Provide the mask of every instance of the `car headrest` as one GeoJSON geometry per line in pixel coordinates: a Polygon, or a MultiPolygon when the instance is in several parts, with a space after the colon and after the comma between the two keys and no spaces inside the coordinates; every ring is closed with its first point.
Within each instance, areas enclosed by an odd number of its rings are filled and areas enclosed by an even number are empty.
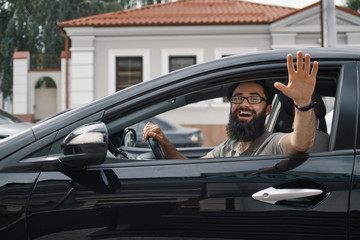
{"type": "MultiPolygon", "coordinates": [[[[314,111],[317,119],[321,119],[325,117],[326,113],[326,108],[321,96],[319,95],[317,91],[314,91],[314,92],[312,96],[312,101],[317,103],[316,104],[314,107],[314,111]]],[[[281,92],[279,92],[279,99],[283,108],[284,108],[288,115],[293,117],[294,115],[294,104],[292,100],[281,92]]]]}

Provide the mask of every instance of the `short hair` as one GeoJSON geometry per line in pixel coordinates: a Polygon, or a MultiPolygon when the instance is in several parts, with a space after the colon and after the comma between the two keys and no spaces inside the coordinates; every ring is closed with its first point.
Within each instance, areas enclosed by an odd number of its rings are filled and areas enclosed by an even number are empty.
{"type": "Polygon", "coordinates": [[[264,81],[252,81],[248,82],[241,82],[235,83],[228,87],[227,96],[227,98],[230,102],[233,93],[239,84],[244,83],[255,83],[263,87],[266,99],[269,104],[271,104],[274,98],[275,94],[275,92],[273,86],[264,81]]]}

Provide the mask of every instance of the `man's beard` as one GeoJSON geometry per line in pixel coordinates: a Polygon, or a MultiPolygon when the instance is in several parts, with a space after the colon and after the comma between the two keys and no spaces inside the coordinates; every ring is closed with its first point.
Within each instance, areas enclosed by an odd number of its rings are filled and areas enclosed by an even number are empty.
{"type": "Polygon", "coordinates": [[[250,141],[254,140],[259,137],[263,134],[265,130],[266,108],[258,115],[254,115],[254,118],[249,121],[240,119],[238,119],[237,112],[243,110],[250,111],[254,113],[256,112],[247,108],[243,108],[239,107],[234,113],[230,112],[228,125],[226,129],[228,135],[230,139],[237,141],[250,141]]]}

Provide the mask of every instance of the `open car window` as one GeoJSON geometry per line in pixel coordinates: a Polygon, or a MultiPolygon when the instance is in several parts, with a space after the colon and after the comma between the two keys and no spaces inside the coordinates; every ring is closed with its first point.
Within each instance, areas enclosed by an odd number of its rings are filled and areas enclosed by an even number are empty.
{"type": "MultiPolygon", "coordinates": [[[[168,138],[181,152],[183,148],[187,148],[184,152],[187,157],[199,158],[203,156],[215,146],[227,139],[226,126],[228,120],[230,108],[230,104],[226,99],[227,88],[236,80],[223,84],[219,83],[202,89],[193,89],[188,93],[177,96],[173,95],[165,101],[159,102],[141,110],[107,123],[109,131],[110,137],[117,147],[121,147],[122,145],[119,135],[123,134],[124,129],[131,128],[136,132],[136,140],[133,146],[127,148],[126,150],[132,153],[133,158],[150,150],[148,143],[142,141],[142,132],[143,128],[147,122],[151,122],[160,126],[168,138]],[[194,148],[190,151],[188,148],[194,148]]],[[[341,66],[336,67],[324,67],[319,70],[315,92],[317,99],[316,111],[317,119],[317,129],[320,135],[327,135],[323,148],[313,149],[312,152],[324,151],[328,151],[328,142],[330,138],[332,119],[336,96],[336,90],[340,76],[341,66]]],[[[288,133],[292,131],[293,115],[293,105],[285,106],[287,101],[291,103],[291,99],[281,99],[281,93],[276,92],[276,96],[273,102],[273,109],[266,121],[266,129],[271,132],[283,132],[288,133]]],[[[258,78],[237,76],[238,81],[264,81],[271,85],[276,81],[287,83],[287,72],[283,70],[275,72],[266,77],[262,76],[258,78]]]]}

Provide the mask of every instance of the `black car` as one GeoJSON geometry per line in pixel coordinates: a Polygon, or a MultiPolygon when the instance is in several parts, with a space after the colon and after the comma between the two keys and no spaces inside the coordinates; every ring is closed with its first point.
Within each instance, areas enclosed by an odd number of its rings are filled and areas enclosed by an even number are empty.
{"type": "MultiPolygon", "coordinates": [[[[291,52],[296,60],[296,50],[277,50],[232,56],[179,70],[121,91],[83,107],[75,109],[35,126],[20,134],[6,138],[0,143],[0,239],[175,239],[360,239],[360,133],[360,89],[359,85],[360,65],[360,49],[328,49],[303,49],[303,53],[310,53],[313,60],[320,62],[315,92],[317,97],[318,137],[314,145],[319,146],[304,154],[292,155],[275,155],[206,159],[200,158],[212,149],[208,147],[177,148],[190,159],[156,159],[149,148],[133,147],[135,131],[130,126],[156,115],[197,102],[225,97],[228,86],[235,82],[254,80],[287,82],[286,55],[291,52]],[[281,171],[271,168],[281,161],[286,161],[288,168],[281,171]],[[327,98],[334,99],[334,105],[329,107],[326,103],[327,98]],[[325,121],[330,118],[331,125],[325,121]]],[[[273,103],[273,111],[266,123],[269,131],[292,131],[292,103],[279,93],[273,103]]],[[[158,148],[155,143],[152,148],[158,158],[158,148]]]]}

